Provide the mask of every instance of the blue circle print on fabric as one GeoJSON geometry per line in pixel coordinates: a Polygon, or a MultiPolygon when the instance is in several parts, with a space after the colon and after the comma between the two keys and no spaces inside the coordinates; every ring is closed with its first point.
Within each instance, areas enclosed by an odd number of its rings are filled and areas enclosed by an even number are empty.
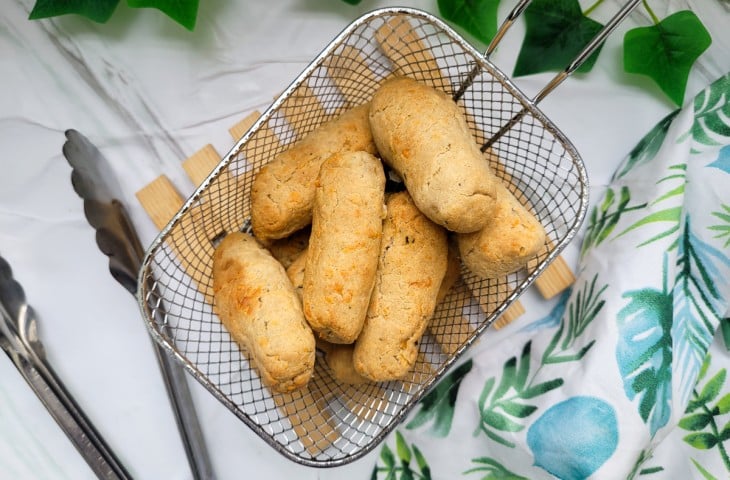
{"type": "Polygon", "coordinates": [[[542,468],[562,480],[585,480],[610,458],[616,449],[618,441],[618,425],[614,408],[604,401],[594,397],[579,396],[570,398],[551,407],[531,425],[527,433],[527,443],[535,458],[535,465],[542,468]]]}

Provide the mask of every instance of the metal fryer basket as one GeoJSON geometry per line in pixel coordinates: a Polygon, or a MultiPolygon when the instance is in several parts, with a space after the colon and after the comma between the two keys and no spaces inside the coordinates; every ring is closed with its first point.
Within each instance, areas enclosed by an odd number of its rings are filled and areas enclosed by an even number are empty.
{"type": "Polygon", "coordinates": [[[587,181],[581,158],[567,139],[508,78],[443,22],[424,12],[402,8],[386,8],[363,15],[335,38],[256,122],[182,208],[148,250],[139,278],[139,303],[150,331],[207,389],[265,441],[290,460],[310,466],[329,467],[349,463],[370,451],[394,428],[488,326],[532,283],[575,234],[587,209],[587,181]],[[525,270],[495,281],[481,281],[462,266],[461,277],[437,309],[420,345],[420,356],[412,373],[404,380],[379,384],[343,385],[333,379],[326,364],[318,359],[314,375],[306,389],[289,394],[274,394],[263,385],[245,353],[233,342],[215,314],[212,297],[211,263],[215,242],[227,233],[248,228],[249,193],[255,172],[293,142],[347,108],[367,102],[383,79],[394,74],[409,76],[454,95],[467,79],[470,83],[459,100],[477,142],[483,144],[524,109],[525,114],[492,144],[486,155],[495,171],[534,212],[546,229],[549,239],[544,251],[525,270]]]}

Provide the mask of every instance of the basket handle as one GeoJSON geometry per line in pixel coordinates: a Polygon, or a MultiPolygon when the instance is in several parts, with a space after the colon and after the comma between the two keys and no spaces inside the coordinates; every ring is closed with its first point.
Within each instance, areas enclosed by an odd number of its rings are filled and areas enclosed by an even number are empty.
{"type": "MultiPolygon", "coordinates": [[[[616,28],[638,5],[642,0],[630,0],[620,9],[566,67],[563,71],[559,72],[548,84],[533,97],[532,104],[536,105],[541,101],[568,77],[579,68],[616,28]]],[[[527,109],[523,108],[480,148],[483,152],[492,145],[505,133],[509,130],[527,113],[527,109]]],[[[515,12],[519,15],[531,0],[521,0],[505,21],[495,37],[497,44],[514,20],[515,12]]],[[[494,39],[487,50],[488,55],[496,46],[494,39]]]]}
{"type": "MultiPolygon", "coordinates": [[[[532,0],[519,0],[518,4],[512,9],[499,28],[483,55],[485,59],[489,58],[511,26],[532,0]]],[[[477,75],[481,72],[481,68],[476,64],[465,79],[460,85],[458,90],[454,94],[452,98],[456,102],[461,98],[466,91],[472,84],[477,75]]]]}
{"type": "Polygon", "coordinates": [[[515,21],[532,1],[533,0],[520,0],[516,6],[511,11],[501,25],[485,51],[484,56],[485,58],[489,58],[511,26],[513,25],[515,21]]]}

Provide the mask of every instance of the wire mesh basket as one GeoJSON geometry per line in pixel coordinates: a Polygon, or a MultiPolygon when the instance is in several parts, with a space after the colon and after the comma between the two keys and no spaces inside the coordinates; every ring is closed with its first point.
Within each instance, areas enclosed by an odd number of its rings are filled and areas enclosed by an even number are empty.
{"type": "Polygon", "coordinates": [[[407,414],[487,327],[499,317],[560,252],[577,231],[587,208],[587,180],[580,156],[566,138],[509,79],[449,27],[431,15],[414,9],[386,8],[363,15],[334,39],[254,124],[172,220],[149,249],[140,273],[139,303],[154,338],[170,350],[196,379],[264,440],[289,459],[309,466],[328,467],[349,463],[373,449],[407,414]],[[480,280],[462,266],[460,278],[437,308],[421,343],[417,364],[405,380],[347,386],[334,380],[326,364],[318,360],[313,377],[305,389],[287,394],[275,394],[263,385],[246,352],[239,349],[220,322],[213,306],[211,273],[214,244],[227,233],[249,228],[249,194],[255,173],[287,146],[344,110],[369,101],[381,82],[392,75],[405,75],[457,96],[476,141],[483,145],[510,122],[514,123],[486,150],[493,169],[541,221],[549,238],[545,248],[526,269],[497,280],[480,280]]]}

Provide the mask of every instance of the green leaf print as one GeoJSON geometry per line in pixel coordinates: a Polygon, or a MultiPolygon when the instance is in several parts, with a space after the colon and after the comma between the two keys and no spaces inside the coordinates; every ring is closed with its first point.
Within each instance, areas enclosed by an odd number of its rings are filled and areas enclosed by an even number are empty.
{"type": "Polygon", "coordinates": [[[594,275],[590,283],[586,282],[581,290],[575,296],[574,300],[567,307],[567,320],[563,321],[543,353],[542,365],[575,361],[582,359],[596,341],[594,339],[575,351],[575,345],[577,341],[605,305],[605,301],[601,297],[608,285],[603,286],[596,292],[596,284],[598,275],[594,275]]]}
{"type": "Polygon", "coordinates": [[[579,342],[588,327],[604,306],[605,302],[601,297],[608,286],[597,287],[597,275],[590,282],[586,282],[565,310],[562,321],[545,350],[539,367],[531,374],[531,358],[532,342],[528,341],[524,346],[520,356],[511,357],[504,363],[501,378],[492,377],[486,380],[478,401],[480,423],[474,434],[484,433],[490,439],[511,449],[514,445],[504,433],[521,432],[526,426],[525,420],[537,411],[538,407],[530,401],[562,386],[565,381],[560,377],[542,380],[540,374],[542,370],[552,365],[581,360],[595,343],[595,339],[586,341],[579,347],[579,342]]]}
{"type": "Polygon", "coordinates": [[[683,231],[680,237],[673,294],[674,302],[674,323],[671,333],[675,343],[674,355],[677,362],[675,370],[679,372],[679,384],[683,402],[688,400],[704,359],[727,306],[721,293],[727,286],[728,271],[730,270],[730,258],[723,252],[704,242],[693,232],[689,215],[685,218],[683,231]]]}
{"type": "MultiPolygon", "coordinates": [[[[723,223],[707,227],[713,231],[718,232],[713,238],[719,239],[727,237],[723,245],[724,249],[730,247],[730,206],[723,204],[720,206],[721,211],[712,212],[712,215],[720,219],[723,223]]],[[[730,318],[723,318],[720,324],[721,331],[726,348],[730,351],[730,318]]]]}
{"type": "Polygon", "coordinates": [[[723,204],[720,207],[721,211],[712,212],[712,215],[716,217],[722,221],[722,223],[708,227],[712,231],[718,232],[713,238],[726,238],[724,245],[725,248],[730,247],[730,206],[723,204]]]}
{"type": "MultiPolygon", "coordinates": [[[[670,224],[666,229],[652,237],[640,243],[639,247],[645,246],[664,238],[672,236],[680,230],[682,207],[675,205],[676,202],[672,201],[670,206],[654,212],[634,223],[619,234],[621,236],[643,226],[655,223],[668,223],[670,224]]],[[[653,201],[650,206],[654,207],[660,204],[664,204],[676,197],[682,197],[684,194],[686,179],[686,164],[677,164],[669,167],[670,173],[661,179],[656,183],[673,182],[678,184],[653,201]]],[[[675,239],[668,248],[668,250],[676,249],[677,244],[675,239]]]]}
{"type": "Polygon", "coordinates": [[[627,186],[623,186],[620,190],[618,197],[613,189],[609,187],[606,191],[604,198],[600,205],[595,206],[592,211],[589,218],[588,225],[581,249],[581,258],[585,255],[587,251],[605,241],[615,228],[624,213],[639,209],[646,207],[646,203],[638,205],[629,206],[630,198],[630,192],[627,186]]]}
{"type": "Polygon", "coordinates": [[[668,422],[671,413],[672,349],[673,300],[667,285],[667,266],[665,257],[663,287],[661,291],[651,288],[625,292],[622,297],[629,299],[629,303],[619,311],[617,317],[619,337],[616,348],[616,357],[620,373],[623,379],[625,393],[629,400],[639,399],[638,412],[643,421],[649,425],[652,436],[668,422]]]}
{"type": "Polygon", "coordinates": [[[475,434],[483,433],[489,438],[496,442],[509,447],[514,447],[514,444],[504,437],[503,433],[518,432],[525,428],[525,424],[521,421],[530,416],[537,410],[537,406],[531,404],[526,401],[559,387],[565,382],[559,378],[537,383],[536,379],[539,369],[530,378],[531,340],[524,345],[520,358],[512,357],[505,362],[499,384],[493,376],[486,381],[478,401],[478,406],[481,420],[475,434]]]}
{"type": "Polygon", "coordinates": [[[707,470],[694,459],[691,459],[694,465],[700,473],[705,480],[718,480],[718,478],[714,476],[707,470]]]}
{"type": "Polygon", "coordinates": [[[637,144],[632,150],[624,161],[615,172],[612,178],[612,182],[625,176],[637,166],[644,164],[653,160],[664,142],[668,131],[674,119],[681,110],[678,109],[668,115],[650,130],[637,144]]]}
{"type": "Polygon", "coordinates": [[[727,94],[730,89],[730,73],[715,82],[696,96],[694,102],[694,122],[689,132],[678,139],[680,143],[691,135],[695,142],[692,152],[697,152],[696,145],[715,147],[726,143],[730,133],[730,98],[727,94]]]}
{"type": "Polygon", "coordinates": [[[486,457],[472,458],[472,462],[477,464],[477,466],[465,471],[464,474],[479,473],[484,473],[480,480],[528,480],[527,478],[513,473],[496,460],[486,457]]]}
{"type": "Polygon", "coordinates": [[[472,360],[470,359],[457,367],[449,374],[442,379],[433,390],[426,395],[419,403],[420,409],[413,418],[406,426],[407,429],[414,429],[419,427],[430,421],[434,421],[431,427],[432,434],[437,437],[443,437],[447,436],[451,428],[455,405],[460,385],[462,381],[472,368],[472,360]]]}
{"type": "Polygon", "coordinates": [[[397,459],[393,452],[387,444],[383,445],[380,456],[383,466],[375,465],[371,475],[371,480],[377,480],[383,473],[383,479],[388,480],[431,480],[431,475],[430,468],[426,460],[421,451],[417,448],[415,444],[409,446],[402,434],[396,430],[395,435],[397,459]],[[415,459],[415,467],[410,464],[415,459]]]}
{"type": "Polygon", "coordinates": [[[644,467],[644,466],[653,456],[653,452],[650,450],[642,450],[626,480],[635,480],[637,477],[651,474],[660,472],[664,470],[662,466],[644,467]]]}
{"type": "Polygon", "coordinates": [[[720,369],[700,387],[701,382],[705,378],[708,367],[712,361],[712,357],[709,353],[703,361],[697,383],[692,392],[692,396],[685,411],[685,415],[678,424],[680,428],[691,432],[683,438],[686,443],[697,449],[704,450],[709,450],[717,447],[720,456],[727,470],[730,471],[730,458],[724,444],[730,438],[728,424],[720,430],[721,417],[725,416],[730,410],[730,393],[722,394],[725,387],[727,372],[725,368],[720,369]]]}

